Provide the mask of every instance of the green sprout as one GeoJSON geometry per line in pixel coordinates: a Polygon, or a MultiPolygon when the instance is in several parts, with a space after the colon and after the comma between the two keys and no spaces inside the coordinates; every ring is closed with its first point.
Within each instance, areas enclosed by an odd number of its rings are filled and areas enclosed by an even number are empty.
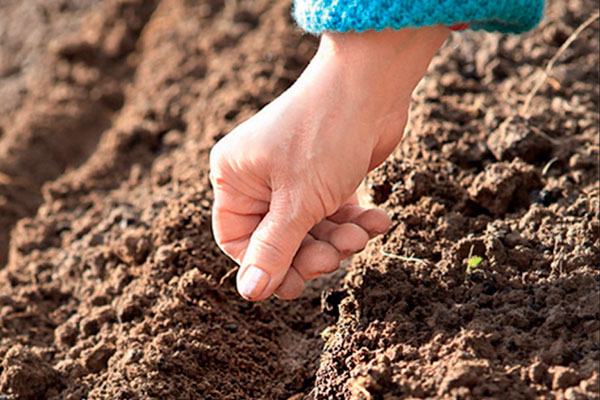
{"type": "Polygon", "coordinates": [[[479,256],[473,256],[474,249],[474,245],[472,245],[469,252],[465,279],[467,279],[472,273],[475,269],[479,268],[479,265],[483,262],[483,258],[479,256]]]}
{"type": "Polygon", "coordinates": [[[483,260],[483,258],[479,256],[473,256],[468,259],[468,260],[466,272],[467,276],[470,276],[475,269],[478,269],[483,260]]]}
{"type": "Polygon", "coordinates": [[[476,269],[480,265],[483,260],[483,258],[478,256],[473,256],[475,257],[471,257],[468,261],[468,267],[472,269],[476,269]]]}

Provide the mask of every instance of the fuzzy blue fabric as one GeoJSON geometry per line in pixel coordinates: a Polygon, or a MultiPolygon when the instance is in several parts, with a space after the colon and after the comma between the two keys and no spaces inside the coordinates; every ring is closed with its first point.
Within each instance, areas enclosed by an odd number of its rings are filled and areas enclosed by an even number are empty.
{"type": "Polygon", "coordinates": [[[360,32],[373,29],[378,31],[388,28],[396,29],[437,25],[451,25],[468,22],[470,29],[502,32],[507,33],[519,33],[532,29],[542,17],[544,6],[544,0],[294,0],[293,16],[300,27],[310,33],[319,34],[325,31],[341,32],[354,31],[360,32]]]}

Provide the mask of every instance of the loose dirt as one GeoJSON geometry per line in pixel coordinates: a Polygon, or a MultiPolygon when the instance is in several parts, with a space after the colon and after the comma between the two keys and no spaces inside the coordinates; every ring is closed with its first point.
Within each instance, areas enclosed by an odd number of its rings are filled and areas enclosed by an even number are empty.
{"type": "Polygon", "coordinates": [[[547,63],[574,30],[598,10],[593,0],[550,0],[545,21],[529,35],[511,36],[468,32],[453,34],[415,94],[411,124],[399,149],[366,180],[371,199],[393,216],[393,227],[339,273],[311,284],[302,299],[292,302],[272,300],[256,304],[241,301],[227,272],[235,266],[216,247],[210,232],[211,189],[208,180],[208,153],[216,141],[291,85],[316,50],[317,40],[300,32],[291,21],[288,1],[104,0],[0,2],[0,235],[0,399],[276,399],[531,398],[586,399],[599,397],[600,321],[599,156],[599,24],[597,20],[581,33],[560,58],[526,111],[522,107],[547,63]],[[483,259],[477,267],[466,269],[472,257],[483,259]]]}

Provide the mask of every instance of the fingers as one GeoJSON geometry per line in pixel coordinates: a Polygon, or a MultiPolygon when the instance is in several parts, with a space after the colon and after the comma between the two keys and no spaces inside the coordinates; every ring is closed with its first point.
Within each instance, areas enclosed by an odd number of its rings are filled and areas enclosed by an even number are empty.
{"type": "Polygon", "coordinates": [[[300,297],[305,285],[305,281],[314,279],[325,273],[329,273],[335,271],[339,266],[340,256],[336,249],[329,243],[316,240],[309,233],[305,238],[293,261],[292,267],[288,271],[281,284],[274,293],[277,297],[284,300],[291,300],[300,297]]]}
{"type": "Polygon", "coordinates": [[[310,232],[317,239],[328,242],[338,250],[342,258],[347,258],[352,254],[363,249],[369,239],[369,235],[359,226],[350,222],[341,224],[337,224],[325,219],[315,226],[310,232]]]}
{"type": "Polygon", "coordinates": [[[305,281],[312,280],[326,273],[331,273],[339,268],[340,256],[338,252],[330,243],[317,240],[309,234],[303,241],[302,244],[295,257],[292,265],[281,284],[275,292],[275,294],[279,299],[289,300],[297,298],[301,295],[305,285],[305,281]]]}
{"type": "Polygon", "coordinates": [[[340,208],[336,213],[325,219],[311,229],[310,233],[316,238],[320,240],[327,241],[335,247],[344,258],[363,249],[369,239],[383,233],[388,230],[391,223],[389,216],[383,211],[378,209],[372,209],[366,210],[360,206],[352,205],[347,205],[340,208]]]}
{"type": "Polygon", "coordinates": [[[212,221],[212,227],[214,236],[217,243],[222,250],[240,265],[252,234],[269,208],[269,203],[264,201],[256,200],[244,195],[231,186],[213,182],[215,189],[214,194],[215,198],[213,206],[212,221]]]}
{"type": "Polygon", "coordinates": [[[294,299],[300,296],[304,287],[304,281],[315,279],[324,274],[333,272],[338,269],[340,260],[363,249],[369,239],[384,232],[389,228],[390,220],[386,213],[381,210],[375,209],[366,210],[357,206],[344,206],[335,214],[316,225],[304,239],[293,261],[292,266],[274,294],[281,299],[294,299]]]}
{"type": "Polygon", "coordinates": [[[357,217],[364,212],[366,212],[364,208],[358,205],[345,205],[339,209],[336,213],[328,217],[327,219],[332,222],[339,224],[352,221],[353,219],[357,217]]]}
{"type": "Polygon", "coordinates": [[[340,255],[336,248],[327,242],[314,239],[311,235],[307,235],[295,257],[293,262],[293,266],[300,275],[304,281],[311,280],[316,278],[323,274],[335,271],[339,267],[340,255]]]}
{"type": "Polygon", "coordinates": [[[359,206],[344,206],[331,216],[327,218],[330,221],[340,224],[347,222],[352,222],[358,225],[366,231],[369,235],[372,238],[387,231],[391,224],[391,220],[385,211],[375,208],[366,210],[359,206]]]}
{"type": "Polygon", "coordinates": [[[310,219],[298,212],[294,212],[294,207],[284,200],[280,200],[275,195],[272,200],[270,210],[260,222],[252,234],[245,253],[241,267],[238,273],[237,285],[239,293],[248,300],[258,301],[268,298],[279,287],[287,273],[294,257],[311,224],[310,219]]]}
{"type": "Polygon", "coordinates": [[[370,209],[365,211],[352,219],[352,222],[358,225],[368,233],[370,238],[375,237],[388,231],[391,225],[391,219],[384,210],[376,209],[370,209]]]}
{"type": "Polygon", "coordinates": [[[338,226],[338,227],[331,231],[326,240],[338,250],[342,258],[346,258],[355,253],[359,252],[365,247],[369,239],[369,236],[367,232],[359,226],[353,223],[345,223],[338,226]]]}
{"type": "Polygon", "coordinates": [[[275,295],[279,298],[283,300],[291,300],[300,297],[305,286],[304,280],[295,268],[291,267],[287,272],[282,283],[275,292],[275,295]]]}
{"type": "Polygon", "coordinates": [[[213,231],[217,243],[223,251],[237,262],[241,263],[243,252],[247,246],[251,234],[256,228],[262,219],[262,215],[244,215],[236,214],[228,210],[221,210],[215,209],[213,213],[212,221],[213,231]]]}
{"type": "Polygon", "coordinates": [[[390,224],[390,219],[383,211],[375,209],[367,210],[355,205],[344,205],[333,215],[314,226],[311,232],[314,236],[306,234],[307,227],[297,224],[302,219],[291,215],[289,206],[282,206],[272,203],[268,215],[258,214],[266,208],[263,202],[231,201],[234,193],[221,192],[216,195],[213,217],[213,228],[217,242],[224,251],[242,265],[238,274],[238,291],[247,299],[256,301],[265,299],[274,293],[281,299],[290,299],[299,297],[304,287],[304,281],[314,279],[323,274],[335,271],[339,266],[340,260],[348,257],[364,248],[369,239],[387,230],[390,224]]]}
{"type": "Polygon", "coordinates": [[[322,240],[326,240],[329,236],[340,224],[334,223],[327,219],[323,219],[310,230],[310,234],[315,238],[322,240]]]}

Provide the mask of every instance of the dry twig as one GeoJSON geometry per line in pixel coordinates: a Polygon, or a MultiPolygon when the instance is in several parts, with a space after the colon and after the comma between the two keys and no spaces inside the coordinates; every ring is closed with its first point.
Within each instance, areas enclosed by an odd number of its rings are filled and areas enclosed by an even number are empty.
{"type": "Polygon", "coordinates": [[[558,140],[550,136],[542,131],[538,128],[532,125],[529,125],[529,127],[533,133],[538,135],[544,138],[554,145],[556,145],[560,144],[560,140],[558,140]]]}
{"type": "Polygon", "coordinates": [[[382,249],[380,249],[380,253],[386,256],[398,259],[409,262],[415,262],[420,263],[425,266],[429,266],[428,265],[427,261],[424,260],[419,258],[414,257],[410,257],[398,255],[387,252],[382,249]]]}
{"type": "Polygon", "coordinates": [[[550,169],[555,162],[559,160],[558,157],[554,157],[545,165],[541,172],[542,172],[542,175],[545,176],[547,175],[550,169]]]}
{"type": "Polygon", "coordinates": [[[236,273],[239,268],[239,266],[236,266],[227,272],[219,281],[219,286],[222,286],[226,280],[230,278],[234,273],[236,273]]]}
{"type": "Polygon", "coordinates": [[[519,114],[524,118],[528,118],[528,113],[531,101],[548,78],[555,64],[559,58],[566,50],[577,38],[583,31],[600,17],[600,13],[596,13],[589,18],[578,27],[567,39],[561,46],[548,63],[541,76],[536,83],[534,87],[527,97],[519,114]]]}

